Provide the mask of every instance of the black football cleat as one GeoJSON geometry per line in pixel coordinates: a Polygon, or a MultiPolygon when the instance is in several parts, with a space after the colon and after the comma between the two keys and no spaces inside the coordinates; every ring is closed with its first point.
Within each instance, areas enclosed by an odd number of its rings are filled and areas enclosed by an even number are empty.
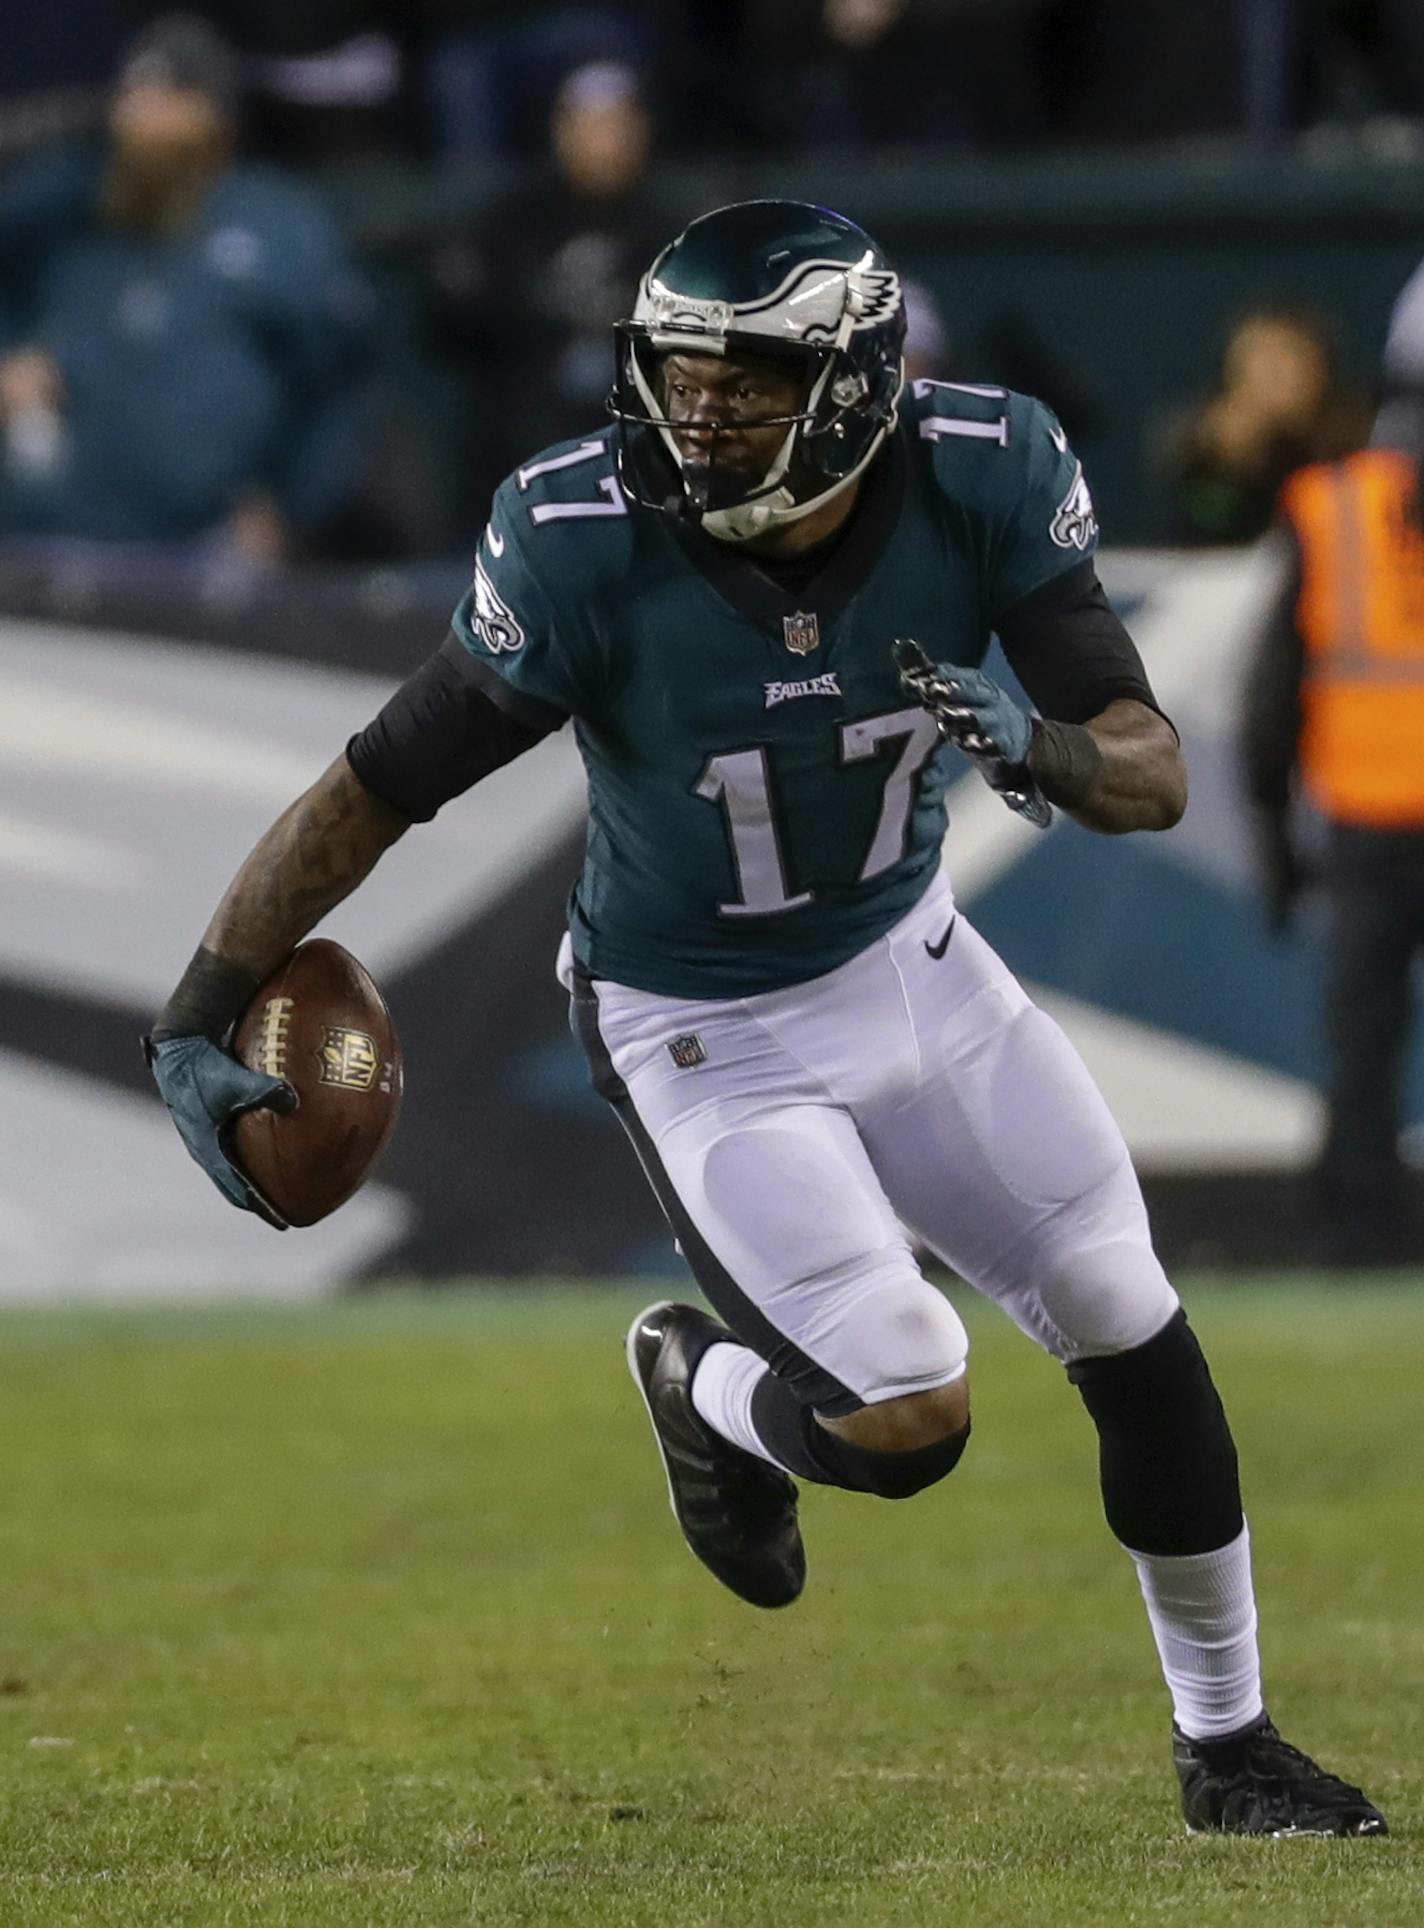
{"type": "Polygon", "coordinates": [[[748,1603],[769,1609],[792,1603],[805,1587],[806,1562],[797,1519],[797,1493],[790,1476],[760,1458],[722,1439],[696,1412],[689,1390],[696,1365],[711,1344],[734,1336],[697,1308],[665,1301],[650,1305],[631,1325],[626,1343],[630,1371],[643,1396],[665,1470],[672,1509],[689,1547],[718,1580],[748,1603]]]}
{"type": "Polygon", "coordinates": [[[1389,1831],[1384,1817],[1360,1789],[1323,1770],[1314,1760],[1282,1739],[1269,1717],[1264,1716],[1240,1734],[1217,1741],[1195,1741],[1173,1726],[1172,1745],[1188,1832],[1253,1835],[1276,1838],[1385,1836],[1389,1831]]]}

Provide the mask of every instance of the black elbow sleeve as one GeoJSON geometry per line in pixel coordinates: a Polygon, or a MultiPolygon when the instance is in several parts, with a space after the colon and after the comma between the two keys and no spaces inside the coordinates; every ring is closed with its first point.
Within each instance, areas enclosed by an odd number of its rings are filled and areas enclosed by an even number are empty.
{"type": "Polygon", "coordinates": [[[1133,640],[1108,600],[1090,560],[1050,580],[1002,614],[994,623],[1006,657],[1028,696],[1045,718],[1069,724],[1084,724],[1117,700],[1132,699],[1163,715],[1133,640]]]}
{"type": "Polygon", "coordinates": [[[357,779],[375,796],[417,823],[431,820],[445,803],[462,794],[486,775],[529,749],[547,732],[523,718],[517,719],[500,706],[481,668],[453,636],[399,687],[373,720],[347,743],[346,758],[357,779]]]}

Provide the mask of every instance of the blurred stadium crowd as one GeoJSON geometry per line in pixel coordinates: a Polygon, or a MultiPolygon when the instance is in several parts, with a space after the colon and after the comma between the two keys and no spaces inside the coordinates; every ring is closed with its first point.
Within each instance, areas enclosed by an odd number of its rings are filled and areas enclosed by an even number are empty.
{"type": "MultiPolygon", "coordinates": [[[[134,0],[7,1],[0,81],[0,543],[168,543],[256,569],[290,556],[381,561],[463,548],[487,490],[523,454],[598,418],[609,372],[608,328],[670,224],[660,162],[989,154],[1147,142],[1412,144],[1424,112],[1424,12],[1414,0],[1200,0],[1192,8],[1146,9],[1136,0],[630,0],[542,5],[526,0],[212,0],[181,15],[134,0]]],[[[1232,541],[1257,535],[1290,467],[1358,444],[1368,412],[1335,375],[1328,320],[1269,308],[1236,329],[1215,396],[1169,425],[1162,452],[1177,540],[1232,541]]],[[[1044,393],[1076,434],[1092,424],[1082,382],[1022,333],[965,362],[926,290],[911,291],[914,372],[999,378],[1044,393]]]]}

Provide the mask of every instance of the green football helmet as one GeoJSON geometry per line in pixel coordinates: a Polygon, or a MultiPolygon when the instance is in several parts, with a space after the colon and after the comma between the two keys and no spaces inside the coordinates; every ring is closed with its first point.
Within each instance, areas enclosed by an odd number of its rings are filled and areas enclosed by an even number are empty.
{"type": "Polygon", "coordinates": [[[616,324],[617,375],[609,406],[618,426],[619,475],[626,493],[642,505],[690,518],[722,541],[750,541],[809,513],[852,484],[874,458],[894,426],[903,379],[905,314],[900,281],[873,240],[849,219],[816,205],[780,200],[760,200],[723,207],[696,220],[660,254],[642,280],[632,318],[616,324]],[[797,375],[801,397],[795,412],[759,420],[757,427],[783,426],[786,436],[763,477],[753,479],[714,458],[690,460],[681,453],[660,391],[659,362],[669,353],[783,360],[797,375]]]}

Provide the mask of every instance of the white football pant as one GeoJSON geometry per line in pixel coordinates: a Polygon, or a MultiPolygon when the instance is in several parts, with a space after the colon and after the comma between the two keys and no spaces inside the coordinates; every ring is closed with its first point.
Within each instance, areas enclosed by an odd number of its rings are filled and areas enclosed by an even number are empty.
{"type": "Polygon", "coordinates": [[[829,1415],[953,1381],[965,1370],[967,1334],[949,1302],[920,1276],[904,1227],[1061,1361],[1128,1350],[1153,1337],[1178,1304],[1153,1250],[1141,1195],[1120,1131],[1074,1048],[960,913],[942,873],[914,909],[863,953],[828,974],[784,990],[718,1001],[681,1000],[571,974],[566,940],[560,973],[575,995],[575,1021],[603,1095],[613,1098],[703,1290],[721,1317],[816,1409],[829,1415]]]}

